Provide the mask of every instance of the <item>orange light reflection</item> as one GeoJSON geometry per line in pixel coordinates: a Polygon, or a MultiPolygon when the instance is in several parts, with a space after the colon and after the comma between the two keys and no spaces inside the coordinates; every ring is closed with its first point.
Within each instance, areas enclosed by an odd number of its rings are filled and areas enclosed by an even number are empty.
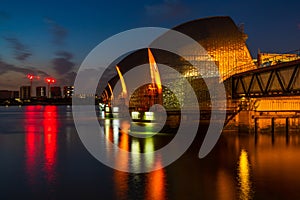
{"type": "MultiPolygon", "coordinates": [[[[150,200],[161,200],[165,199],[165,172],[163,168],[160,169],[155,171],[154,171],[148,174],[147,177],[146,195],[145,199],[150,200]]],[[[157,167],[161,167],[161,163],[159,161],[156,163],[157,167]]]]}

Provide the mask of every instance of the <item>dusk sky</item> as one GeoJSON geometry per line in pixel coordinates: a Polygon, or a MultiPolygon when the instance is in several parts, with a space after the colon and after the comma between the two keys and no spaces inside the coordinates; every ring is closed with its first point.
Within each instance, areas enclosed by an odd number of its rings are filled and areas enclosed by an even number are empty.
{"type": "Polygon", "coordinates": [[[239,1],[218,1],[214,0],[206,1],[155,0],[139,1],[94,1],[90,0],[80,1],[29,1],[1,0],[0,9],[0,89],[18,90],[20,85],[30,85],[25,75],[31,72],[41,76],[41,80],[35,80],[33,85],[45,85],[43,78],[47,76],[57,77],[57,84],[62,86],[71,84],[77,70],[85,56],[100,42],[113,35],[129,29],[148,26],[171,28],[185,22],[200,18],[214,16],[230,16],[237,24],[244,23],[245,31],[249,36],[247,43],[253,57],[256,57],[257,49],[266,52],[277,52],[282,53],[294,50],[300,49],[300,1],[249,1],[245,2],[239,1]]]}

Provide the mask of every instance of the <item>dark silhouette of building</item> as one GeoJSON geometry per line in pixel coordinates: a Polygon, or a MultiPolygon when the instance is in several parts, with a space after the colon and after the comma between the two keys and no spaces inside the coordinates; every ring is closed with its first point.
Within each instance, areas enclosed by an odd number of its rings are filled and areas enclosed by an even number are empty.
{"type": "Polygon", "coordinates": [[[62,98],[61,87],[57,86],[54,86],[50,88],[50,94],[51,96],[49,97],[54,98],[62,98]]]}
{"type": "Polygon", "coordinates": [[[8,99],[12,99],[19,98],[19,92],[17,91],[1,90],[0,91],[0,98],[1,100],[8,99]]]}
{"type": "Polygon", "coordinates": [[[21,86],[20,89],[20,99],[30,99],[31,97],[31,87],[29,86],[21,86]]]}
{"type": "Polygon", "coordinates": [[[46,87],[44,86],[40,86],[36,87],[36,97],[41,98],[42,97],[43,98],[47,96],[46,89],[46,87]]]}

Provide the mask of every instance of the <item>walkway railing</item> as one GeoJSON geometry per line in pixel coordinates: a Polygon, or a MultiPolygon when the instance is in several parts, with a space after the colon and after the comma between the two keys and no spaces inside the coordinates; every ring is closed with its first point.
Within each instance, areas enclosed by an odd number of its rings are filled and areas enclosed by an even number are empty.
{"type": "Polygon", "coordinates": [[[264,62],[258,66],[253,62],[247,63],[246,64],[233,67],[231,70],[224,74],[222,76],[223,81],[224,81],[229,78],[233,75],[239,73],[253,69],[253,66],[260,67],[266,67],[275,65],[281,63],[285,62],[289,62],[294,61],[300,59],[300,49],[295,50],[291,51],[282,54],[273,56],[273,57],[266,58],[262,61],[264,62]]]}

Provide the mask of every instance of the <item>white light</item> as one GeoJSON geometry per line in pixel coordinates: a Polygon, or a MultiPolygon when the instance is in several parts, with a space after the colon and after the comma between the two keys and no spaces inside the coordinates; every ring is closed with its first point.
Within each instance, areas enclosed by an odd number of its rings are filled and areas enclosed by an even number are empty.
{"type": "Polygon", "coordinates": [[[119,112],[119,107],[113,107],[113,111],[114,113],[119,112]]]}
{"type": "Polygon", "coordinates": [[[140,113],[135,111],[131,113],[132,119],[139,119],[139,117],[140,113]]]}
{"type": "Polygon", "coordinates": [[[147,120],[154,120],[154,113],[152,112],[145,112],[145,114],[144,119],[147,120]]]}

